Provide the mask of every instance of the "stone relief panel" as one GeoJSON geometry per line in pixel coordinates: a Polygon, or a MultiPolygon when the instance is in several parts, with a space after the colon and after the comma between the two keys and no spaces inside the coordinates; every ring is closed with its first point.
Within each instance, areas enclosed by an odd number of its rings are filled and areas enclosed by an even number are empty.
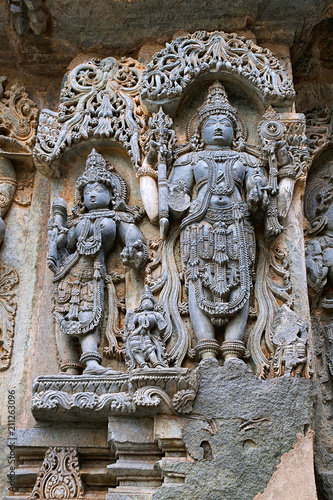
{"type": "Polygon", "coordinates": [[[332,228],[333,184],[332,137],[331,132],[332,116],[325,105],[309,112],[307,119],[309,141],[312,163],[307,182],[304,201],[305,215],[307,219],[306,233],[306,259],[308,286],[311,311],[311,324],[313,335],[314,365],[318,382],[318,398],[316,416],[315,461],[319,491],[326,498],[330,498],[333,490],[332,476],[333,466],[332,441],[332,409],[333,387],[333,318],[332,295],[333,290],[332,273],[332,261],[333,237],[332,228]]]}
{"type": "MultiPolygon", "coordinates": [[[[332,359],[332,351],[330,335],[330,325],[333,319],[331,309],[331,289],[332,285],[330,274],[332,240],[331,242],[332,218],[331,213],[332,209],[333,191],[332,187],[333,165],[331,158],[331,148],[322,155],[319,164],[314,165],[315,169],[310,171],[305,196],[305,214],[308,220],[306,256],[308,282],[310,293],[312,318],[320,330],[320,334],[316,341],[320,343],[316,347],[316,353],[321,361],[319,373],[324,383],[323,390],[330,387],[332,359]]],[[[332,399],[328,392],[323,399],[328,401],[332,399]]]]}
{"type": "Polygon", "coordinates": [[[48,266],[54,274],[54,316],[56,323],[56,333],[61,371],[77,375],[80,365],[70,338],[79,339],[81,352],[80,361],[85,367],[84,374],[114,373],[114,371],[105,369],[100,365],[102,359],[98,351],[98,332],[102,318],[104,303],[104,281],[106,273],[105,259],[107,259],[118,237],[124,247],[120,255],[124,263],[136,270],[141,270],[148,261],[148,253],[145,239],[135,224],[135,217],[140,216],[139,211],[126,205],[126,185],[122,178],[113,172],[113,166],[108,171],[104,158],[93,149],[88,156],[84,173],[77,181],[76,204],[73,209],[72,216],[68,221],[66,202],[60,197],[53,202],[51,218],[48,225],[49,241],[48,266]]]}
{"type": "Polygon", "coordinates": [[[304,116],[289,111],[294,92],[287,73],[272,54],[235,35],[201,32],[174,41],[154,57],[147,70],[134,60],[94,59],[77,66],[66,75],[57,113],[44,109],[40,117],[34,157],[37,167],[48,177],[59,177],[72,159],[81,155],[86,161],[84,172],[65,189],[76,190],[74,207],[70,215],[64,198],[53,198],[48,231],[49,242],[48,265],[53,274],[53,310],[60,374],[37,377],[33,389],[32,411],[36,418],[75,420],[78,414],[105,419],[107,412],[122,413],[168,412],[176,415],[191,411],[197,388],[195,366],[202,361],[247,366],[260,378],[311,376],[311,358],[308,342],[308,324],[293,311],[294,301],[288,250],[283,231],[292,206],[295,182],[304,177],[307,159],[304,116]],[[108,159],[108,147],[116,157],[128,155],[125,179],[108,159]],[[132,204],[128,200],[128,179],[136,175],[132,204]],[[276,110],[268,103],[281,103],[276,110]]]}
{"type": "MultiPolygon", "coordinates": [[[[13,201],[22,206],[30,206],[33,189],[34,173],[32,158],[32,152],[37,124],[37,108],[35,104],[29,97],[24,88],[15,83],[10,86],[6,85],[7,77],[0,77],[0,245],[4,241],[6,229],[4,219],[13,201]]],[[[0,370],[5,370],[10,366],[12,351],[14,342],[15,318],[17,306],[15,288],[19,281],[18,271],[1,262],[0,271],[0,370]]]]}
{"type": "MultiPolygon", "coordinates": [[[[272,368],[272,360],[277,347],[273,341],[272,322],[282,302],[293,307],[292,290],[289,281],[288,258],[283,246],[283,224],[291,206],[295,180],[303,175],[306,164],[305,128],[302,116],[283,113],[279,114],[271,108],[265,112],[258,126],[259,144],[249,144],[248,129],[238,110],[230,104],[224,86],[217,80],[209,87],[203,103],[190,119],[187,128],[187,142],[177,143],[170,116],[161,110],[150,118],[144,144],[146,159],[138,173],[144,206],[152,223],[159,222],[161,238],[165,240],[161,253],[168,253],[162,273],[161,278],[149,279],[149,285],[178,291],[176,296],[162,292],[162,303],[165,310],[175,311],[182,326],[177,332],[183,332],[183,345],[187,347],[192,336],[180,315],[189,313],[190,327],[194,333],[195,351],[199,359],[222,356],[225,361],[250,357],[255,373],[264,378],[283,374],[272,368]],[[177,251],[182,256],[182,275],[172,269],[177,260],[177,251]],[[178,307],[182,293],[186,298],[188,309],[178,307]],[[248,318],[257,317],[253,327],[249,329],[248,318]],[[180,233],[180,250],[174,246],[180,233]],[[161,279],[168,274],[171,284],[161,279]],[[222,345],[217,341],[216,336],[224,338],[222,345]],[[253,279],[257,274],[256,285],[253,291],[253,279]],[[274,271],[279,278],[271,278],[274,271]]],[[[306,348],[307,361],[303,366],[302,374],[310,377],[308,346],[306,348]]]]}

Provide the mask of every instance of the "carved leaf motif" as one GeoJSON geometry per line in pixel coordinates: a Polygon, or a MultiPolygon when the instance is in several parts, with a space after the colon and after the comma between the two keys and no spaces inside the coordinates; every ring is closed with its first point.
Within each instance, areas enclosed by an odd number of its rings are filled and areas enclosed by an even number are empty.
{"type": "Polygon", "coordinates": [[[0,265],[0,371],[7,369],[10,365],[14,340],[15,318],[17,306],[15,296],[13,289],[19,282],[19,278],[17,272],[12,268],[0,265]]]}
{"type": "Polygon", "coordinates": [[[81,478],[78,457],[76,449],[71,447],[51,447],[46,452],[42,466],[38,474],[36,482],[29,500],[44,499],[74,499],[83,498],[83,486],[81,478]]]}
{"type": "Polygon", "coordinates": [[[187,86],[201,74],[211,71],[225,70],[236,73],[249,80],[266,96],[280,99],[291,98],[295,95],[292,83],[283,67],[268,49],[263,49],[252,42],[235,34],[227,34],[223,32],[208,33],[204,31],[199,31],[191,35],[174,40],[171,44],[167,44],[165,49],[153,56],[153,60],[143,75],[141,97],[155,101],[167,98],[171,99],[179,97],[187,86]]]}
{"type": "Polygon", "coordinates": [[[30,153],[36,130],[38,109],[34,102],[31,100],[23,87],[18,86],[18,84],[13,84],[9,89],[4,91],[2,100],[0,102],[0,149],[7,152],[26,153],[30,153]]]}
{"type": "Polygon", "coordinates": [[[140,82],[143,68],[137,61],[123,58],[120,62],[111,57],[103,60],[91,59],[79,65],[68,74],[60,98],[58,113],[47,110],[43,110],[40,117],[36,146],[34,152],[34,159],[39,169],[44,173],[50,176],[57,175],[58,162],[65,149],[70,148],[73,144],[92,138],[109,138],[122,143],[129,153],[134,164],[137,168],[140,163],[139,134],[144,131],[146,120],[144,110],[138,99],[140,82]]]}
{"type": "Polygon", "coordinates": [[[313,158],[315,154],[326,147],[333,139],[333,110],[332,106],[324,105],[318,105],[304,111],[306,118],[306,128],[307,142],[310,158],[313,158]]]}

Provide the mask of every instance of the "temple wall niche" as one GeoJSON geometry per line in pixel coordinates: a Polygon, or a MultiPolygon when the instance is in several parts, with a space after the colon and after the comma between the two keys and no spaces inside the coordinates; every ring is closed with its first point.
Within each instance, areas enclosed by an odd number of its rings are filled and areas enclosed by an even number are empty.
{"type": "MultiPolygon", "coordinates": [[[[183,32],[165,42],[160,38],[129,52],[94,48],[75,57],[66,70],[60,90],[44,76],[33,92],[39,116],[27,158],[20,159],[11,147],[16,193],[4,220],[7,229],[0,251],[1,264],[14,270],[2,287],[16,309],[14,343],[10,362],[0,374],[9,388],[15,388],[16,492],[1,491],[6,499],[59,498],[153,499],[184,498],[268,498],[283,489],[289,497],[330,498],[331,485],[330,450],[324,441],[329,434],[331,380],[329,331],[313,311],[312,294],[309,307],[303,227],[303,197],[323,165],[331,161],[325,133],[325,146],[305,128],[306,120],[322,129],[322,112],[316,122],[315,112],[296,108],[289,46],[267,40],[257,46],[254,33],[242,28],[235,36],[218,31],[183,32]],[[308,489],[300,489],[301,475],[290,473],[290,460],[308,471],[308,489]],[[315,377],[320,381],[320,408],[314,412],[315,377]],[[28,192],[29,204],[19,204],[14,198],[28,192]],[[207,124],[224,131],[211,139],[207,124]],[[288,485],[283,474],[291,474],[288,485]]],[[[3,393],[4,419],[9,394],[3,393]]],[[[1,464],[8,473],[8,462],[5,454],[1,464]]]]}

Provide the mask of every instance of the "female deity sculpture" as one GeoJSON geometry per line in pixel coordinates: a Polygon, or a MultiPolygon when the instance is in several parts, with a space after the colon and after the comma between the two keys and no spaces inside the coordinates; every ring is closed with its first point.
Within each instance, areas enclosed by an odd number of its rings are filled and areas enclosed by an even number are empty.
{"type": "MultiPolygon", "coordinates": [[[[250,217],[263,218],[269,204],[270,189],[263,169],[255,157],[241,151],[246,139],[247,128],[237,110],[230,105],[225,91],[220,82],[216,82],[209,88],[208,96],[192,121],[192,151],[181,156],[175,162],[170,176],[167,181],[168,189],[165,199],[161,199],[165,192],[160,187],[164,185],[159,176],[159,200],[154,205],[167,204],[167,210],[162,211],[162,216],[169,213],[175,220],[180,219],[180,236],[183,273],[188,292],[189,312],[193,329],[198,341],[196,351],[200,358],[215,357],[222,351],[225,361],[242,358],[245,352],[243,338],[247,321],[255,257],[255,236],[250,217]],[[224,340],[221,349],[215,338],[215,327],[223,327],[224,340]],[[198,196],[192,201],[194,187],[198,196]]],[[[152,169],[157,157],[167,161],[167,153],[165,145],[150,141],[146,163],[144,167],[146,172],[152,169]]],[[[143,193],[143,200],[151,220],[156,221],[158,214],[154,213],[151,192],[149,204],[144,202],[147,194],[143,193]]],[[[159,215],[161,221],[161,209],[159,215]]]]}
{"type": "Polygon", "coordinates": [[[118,238],[124,246],[121,256],[124,263],[137,270],[142,269],[146,264],[148,257],[145,239],[136,225],[130,209],[122,198],[119,176],[106,168],[106,163],[103,157],[93,149],[87,159],[85,172],[77,181],[77,204],[74,208],[71,220],[67,224],[67,210],[65,201],[59,197],[54,201],[49,226],[49,242],[48,265],[54,275],[53,311],[56,322],[56,337],[62,371],[71,374],[77,374],[80,366],[73,340],[78,338],[82,353],[79,361],[86,366],[84,373],[88,374],[115,373],[101,366],[102,359],[98,351],[98,333],[102,319],[104,295],[104,281],[106,273],[106,261],[118,238]]]}

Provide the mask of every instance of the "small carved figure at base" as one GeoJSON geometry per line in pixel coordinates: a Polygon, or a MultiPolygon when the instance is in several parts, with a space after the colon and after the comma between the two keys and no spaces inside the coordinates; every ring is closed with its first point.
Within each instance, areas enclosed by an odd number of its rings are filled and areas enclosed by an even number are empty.
{"type": "Polygon", "coordinates": [[[135,310],[129,310],[126,315],[125,322],[125,338],[126,342],[125,353],[126,364],[129,371],[138,368],[165,368],[169,366],[166,361],[165,348],[163,336],[167,328],[167,323],[164,317],[163,311],[157,302],[147,284],[144,288],[139,305],[135,310]]]}
{"type": "Polygon", "coordinates": [[[307,361],[307,353],[308,327],[306,321],[301,320],[288,306],[284,305],[279,308],[272,326],[273,336],[272,341],[276,348],[272,362],[274,372],[274,376],[279,376],[283,375],[284,377],[301,376],[305,365],[307,361]]]}

